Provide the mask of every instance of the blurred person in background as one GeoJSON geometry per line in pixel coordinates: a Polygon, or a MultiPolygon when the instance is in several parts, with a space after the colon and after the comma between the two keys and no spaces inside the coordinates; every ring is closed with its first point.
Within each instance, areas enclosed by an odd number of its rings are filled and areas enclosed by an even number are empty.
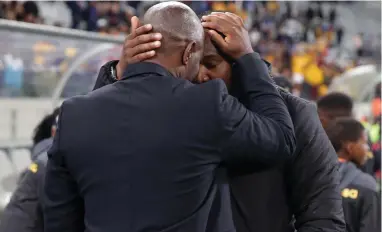
{"type": "Polygon", "coordinates": [[[42,201],[42,192],[44,183],[46,164],[47,166],[47,152],[51,145],[56,131],[57,120],[59,113],[59,108],[56,108],[53,113],[45,117],[38,125],[35,130],[35,134],[33,138],[34,145],[32,152],[32,163],[27,170],[21,174],[19,180],[16,190],[14,191],[10,201],[4,210],[0,224],[0,232],[44,232],[43,224],[42,201]]]}
{"type": "Polygon", "coordinates": [[[45,25],[53,25],[55,26],[60,25],[60,27],[70,27],[72,24],[72,15],[70,10],[67,6],[64,1],[36,1],[35,3],[38,9],[39,15],[39,17],[43,19],[45,25]]]}
{"type": "Polygon", "coordinates": [[[341,93],[337,92],[333,92],[326,95],[317,100],[317,105],[318,113],[322,124],[325,130],[328,130],[329,125],[332,121],[340,117],[352,117],[353,105],[353,100],[348,95],[341,93]]]}
{"type": "MultiPolygon", "coordinates": [[[[323,126],[326,131],[328,130],[331,123],[338,118],[343,117],[353,117],[353,100],[347,94],[337,92],[333,92],[326,95],[317,100],[317,104],[318,112],[321,122],[323,126]]],[[[373,153],[369,151],[367,154],[367,161],[360,168],[365,172],[373,176],[380,168],[375,160],[373,153]]]]}
{"type": "MultiPolygon", "coordinates": [[[[89,17],[90,16],[86,15],[85,10],[83,10],[79,2],[77,1],[65,1],[66,4],[70,11],[71,17],[71,23],[70,27],[76,29],[78,28],[83,18],[89,17]]],[[[90,6],[87,8],[90,9],[90,6]]],[[[91,2],[88,3],[91,4],[91,2]]]]}
{"type": "MultiPolygon", "coordinates": [[[[291,160],[272,169],[268,165],[258,164],[256,173],[247,175],[244,164],[240,169],[234,168],[229,169],[230,175],[228,182],[231,190],[231,202],[236,230],[240,232],[256,231],[269,232],[281,232],[297,230],[302,232],[314,230],[332,232],[345,232],[345,227],[342,209],[342,202],[338,185],[340,180],[337,171],[337,157],[322,127],[317,114],[316,108],[308,102],[299,98],[295,97],[283,90],[279,90],[281,95],[286,103],[294,124],[297,142],[295,157],[291,160]]],[[[112,61],[103,66],[99,73],[95,88],[110,84],[118,80],[128,65],[150,58],[154,54],[153,50],[157,48],[154,37],[143,34],[129,37],[125,42],[120,61],[112,61]]],[[[225,55],[218,52],[208,35],[206,35],[204,57],[201,63],[197,83],[204,83],[216,79],[223,79],[232,94],[245,102],[243,97],[244,89],[233,77],[241,74],[235,71],[230,61],[225,59],[225,55]]],[[[293,87],[286,78],[277,77],[273,80],[287,91],[293,87]]],[[[223,189],[222,198],[217,200],[218,204],[229,201],[223,189]]],[[[219,210],[213,204],[213,211],[217,216],[219,210]]]]}
{"type": "Polygon", "coordinates": [[[3,60],[3,65],[2,86],[6,86],[5,91],[6,95],[11,96],[19,96],[23,94],[23,85],[25,81],[25,65],[23,60],[8,53],[4,55],[3,60]]]}
{"type": "Polygon", "coordinates": [[[23,11],[23,15],[19,16],[22,17],[22,21],[29,23],[41,23],[42,21],[42,19],[40,17],[40,12],[38,7],[36,3],[32,1],[27,1],[23,3],[24,13],[23,11]]]}
{"type": "Polygon", "coordinates": [[[342,192],[344,212],[348,232],[377,232],[381,231],[380,226],[380,197],[377,191],[377,184],[374,178],[368,174],[361,171],[357,167],[362,166],[366,163],[369,147],[366,132],[364,128],[360,122],[352,118],[337,118],[328,124],[327,134],[333,146],[337,153],[340,164],[340,170],[341,178],[340,187],[342,192]]]}
{"type": "Polygon", "coordinates": [[[42,21],[40,14],[39,9],[37,5],[34,1],[24,1],[26,2],[18,1],[6,1],[1,3],[3,14],[3,16],[5,19],[21,21],[29,23],[41,23],[42,21]]]}
{"type": "MultiPolygon", "coordinates": [[[[381,112],[381,82],[380,82],[376,85],[374,93],[374,97],[371,104],[372,114],[373,118],[373,122],[380,122],[381,112]]],[[[378,139],[374,139],[376,140],[372,142],[374,142],[378,139]]]]}
{"type": "MultiPolygon", "coordinates": [[[[86,23],[86,30],[91,31],[97,31],[99,14],[97,8],[97,7],[99,3],[95,1],[89,1],[87,6],[85,9],[81,10],[81,12],[86,23]]],[[[73,14],[76,14],[78,10],[76,5],[75,7],[75,5],[70,8],[74,8],[72,10],[73,14]]],[[[106,25],[107,23],[108,22],[103,23],[106,25]]],[[[73,4],[74,2],[70,3],[73,4]]]]}
{"type": "Polygon", "coordinates": [[[127,19],[130,18],[129,14],[122,6],[123,2],[114,1],[109,2],[96,2],[94,6],[97,13],[97,28],[98,32],[114,35],[124,34],[128,32],[129,28],[127,19]]]}

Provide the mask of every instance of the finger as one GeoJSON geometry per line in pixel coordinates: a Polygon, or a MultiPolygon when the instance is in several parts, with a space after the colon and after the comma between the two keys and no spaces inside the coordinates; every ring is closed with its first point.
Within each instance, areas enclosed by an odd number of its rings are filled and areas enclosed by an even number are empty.
{"type": "Polygon", "coordinates": [[[130,63],[135,63],[139,62],[152,58],[154,55],[155,57],[156,52],[152,50],[153,51],[144,52],[146,53],[141,53],[133,57],[132,58],[130,63]]]}
{"type": "Polygon", "coordinates": [[[205,28],[215,30],[225,34],[229,31],[230,28],[228,23],[224,20],[216,16],[208,15],[210,16],[203,16],[202,19],[203,20],[202,25],[205,28]]]}
{"type": "Polygon", "coordinates": [[[124,42],[125,45],[125,47],[127,43],[134,38],[135,38],[136,34],[136,31],[140,23],[139,24],[139,20],[138,17],[134,16],[130,19],[131,23],[130,34],[126,36],[126,38],[124,42]]]}
{"type": "Polygon", "coordinates": [[[244,22],[242,18],[239,16],[230,12],[225,12],[226,15],[231,18],[237,23],[241,26],[244,26],[244,22]]]}
{"type": "Polygon", "coordinates": [[[223,33],[222,31],[223,29],[220,25],[215,22],[202,22],[202,26],[206,29],[210,30],[214,30],[219,31],[223,33]]]}
{"type": "Polygon", "coordinates": [[[141,22],[138,17],[134,16],[137,18],[137,27],[138,29],[141,25],[142,27],[141,22]]]}
{"type": "Polygon", "coordinates": [[[209,14],[213,15],[217,15],[224,14],[224,12],[212,12],[209,14]]]}
{"type": "Polygon", "coordinates": [[[219,18],[219,20],[223,20],[228,24],[232,25],[236,25],[239,24],[240,26],[240,21],[236,21],[236,19],[230,16],[224,12],[213,12],[210,14],[219,18]]]}
{"type": "Polygon", "coordinates": [[[159,41],[154,41],[149,43],[141,44],[131,49],[130,48],[131,55],[129,56],[134,56],[151,51],[160,47],[161,46],[161,42],[159,41]]]}
{"type": "Polygon", "coordinates": [[[134,32],[136,36],[137,36],[148,33],[149,32],[153,29],[152,25],[151,24],[148,24],[141,26],[136,29],[135,30],[134,32]]]}
{"type": "Polygon", "coordinates": [[[127,47],[130,48],[130,49],[142,44],[144,44],[155,41],[158,41],[162,39],[162,35],[159,33],[148,33],[150,34],[146,34],[140,35],[129,41],[128,42],[127,47]]]}
{"type": "Polygon", "coordinates": [[[221,27],[227,28],[227,29],[231,27],[236,24],[232,19],[223,13],[217,13],[213,15],[203,16],[202,18],[202,22],[212,22],[216,24],[221,27]]]}
{"type": "Polygon", "coordinates": [[[212,16],[217,17],[221,20],[225,20],[228,23],[235,23],[235,21],[233,19],[223,12],[213,12],[209,15],[212,16]]]}
{"type": "Polygon", "coordinates": [[[215,15],[222,20],[224,20],[231,25],[237,25],[237,23],[233,18],[228,15],[224,13],[220,13],[220,14],[215,15]]]}
{"type": "Polygon", "coordinates": [[[211,38],[212,41],[215,42],[218,47],[224,50],[227,46],[227,44],[223,37],[216,31],[214,30],[208,30],[207,32],[211,38]]]}
{"type": "Polygon", "coordinates": [[[202,16],[202,22],[209,21],[213,21],[219,19],[217,18],[221,18],[221,16],[225,16],[225,14],[221,12],[212,12],[211,14],[202,16]]]}
{"type": "Polygon", "coordinates": [[[131,33],[135,34],[135,32],[139,26],[139,21],[138,17],[134,16],[131,18],[131,33]]]}

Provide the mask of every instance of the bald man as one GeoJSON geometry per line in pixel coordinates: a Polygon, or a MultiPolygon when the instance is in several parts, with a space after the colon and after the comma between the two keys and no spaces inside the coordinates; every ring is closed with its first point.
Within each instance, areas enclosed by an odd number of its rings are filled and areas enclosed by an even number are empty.
{"type": "MultiPolygon", "coordinates": [[[[293,154],[295,143],[293,126],[286,107],[277,90],[270,81],[267,68],[251,47],[249,41],[233,46],[225,46],[228,56],[237,61],[237,69],[243,73],[240,78],[248,89],[251,112],[228,94],[223,81],[218,80],[199,85],[191,84],[197,75],[203,48],[204,35],[201,22],[190,8],[181,3],[165,2],[151,7],[144,17],[144,22],[152,25],[154,31],[162,34],[163,48],[156,51],[156,55],[148,61],[130,65],[124,71],[119,81],[94,91],[87,95],[73,98],[64,102],[61,108],[56,136],[49,154],[44,191],[43,207],[45,232],[117,232],[124,231],[133,232],[154,231],[181,232],[217,231],[234,231],[233,224],[229,221],[231,210],[225,210],[222,217],[210,218],[211,206],[216,197],[219,179],[217,169],[221,164],[239,165],[259,162],[276,163],[282,162],[293,154]],[[256,78],[250,75],[253,67],[257,69],[256,78]]],[[[227,37],[237,44],[236,37],[230,33],[227,37]]]]}

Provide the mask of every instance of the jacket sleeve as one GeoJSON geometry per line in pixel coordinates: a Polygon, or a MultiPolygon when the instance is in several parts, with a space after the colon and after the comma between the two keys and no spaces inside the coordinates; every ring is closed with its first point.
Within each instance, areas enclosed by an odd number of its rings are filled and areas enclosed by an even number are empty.
{"type": "Polygon", "coordinates": [[[62,127],[64,120],[63,116],[65,112],[65,101],[61,108],[57,130],[52,147],[48,152],[48,160],[44,187],[43,206],[44,222],[45,232],[82,232],[85,230],[84,221],[84,210],[83,201],[79,194],[76,183],[66,166],[64,157],[61,149],[60,138],[63,134],[62,127]]]}
{"type": "Polygon", "coordinates": [[[247,100],[247,108],[243,105],[235,98],[229,94],[225,88],[222,89],[221,101],[219,111],[220,121],[223,128],[223,134],[228,136],[223,145],[224,160],[228,167],[235,166],[244,168],[245,165],[250,168],[251,164],[261,161],[263,163],[272,164],[284,161],[292,156],[295,148],[295,141],[293,125],[286,106],[277,89],[269,75],[268,68],[257,53],[252,53],[241,57],[236,63],[233,68],[233,73],[242,86],[242,90],[247,100]]]}
{"type": "Polygon", "coordinates": [[[361,204],[360,217],[360,227],[359,232],[377,232],[381,231],[381,224],[380,217],[381,219],[380,208],[380,197],[376,190],[374,191],[370,189],[365,189],[360,203],[361,204]]]}
{"type": "Polygon", "coordinates": [[[112,75],[112,71],[111,73],[112,67],[115,68],[118,62],[118,60],[114,60],[112,61],[111,61],[102,66],[100,70],[94,87],[93,90],[95,90],[102,87],[113,83],[117,81],[112,75]]]}
{"type": "Polygon", "coordinates": [[[338,186],[340,179],[338,171],[338,158],[325,132],[322,127],[318,117],[316,108],[312,104],[308,104],[298,112],[299,116],[295,129],[297,140],[302,146],[298,146],[295,157],[287,163],[285,177],[286,176],[288,196],[292,211],[296,220],[295,225],[298,232],[345,232],[345,226],[341,194],[338,186]]]}
{"type": "Polygon", "coordinates": [[[25,172],[23,177],[20,181],[17,188],[14,192],[10,201],[4,211],[1,219],[0,228],[0,232],[11,232],[20,231],[39,232],[43,231],[43,219],[41,207],[39,199],[39,188],[41,187],[45,171],[45,164],[38,162],[31,164],[25,172]]]}

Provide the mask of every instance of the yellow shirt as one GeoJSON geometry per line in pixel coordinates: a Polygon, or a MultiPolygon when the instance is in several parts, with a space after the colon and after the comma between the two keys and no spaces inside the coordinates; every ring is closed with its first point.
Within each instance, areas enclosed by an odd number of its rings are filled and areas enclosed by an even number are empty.
{"type": "Polygon", "coordinates": [[[294,73],[298,73],[303,74],[303,68],[311,59],[312,58],[308,55],[306,54],[304,55],[296,55],[292,57],[292,72],[294,73]]]}
{"type": "Polygon", "coordinates": [[[313,86],[318,86],[323,83],[324,79],[323,71],[314,63],[312,63],[306,67],[303,73],[305,82],[313,86]]]}

